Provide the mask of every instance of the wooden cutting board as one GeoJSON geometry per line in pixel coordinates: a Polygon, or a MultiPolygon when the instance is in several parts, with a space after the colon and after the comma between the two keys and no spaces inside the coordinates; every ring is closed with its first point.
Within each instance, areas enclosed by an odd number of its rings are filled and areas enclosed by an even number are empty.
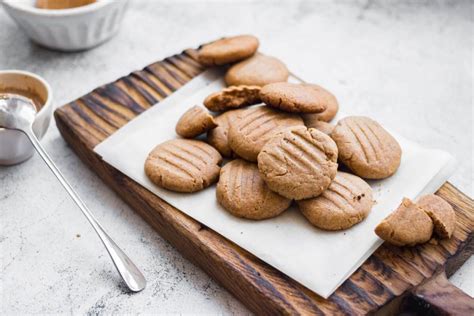
{"type": "Polygon", "coordinates": [[[371,312],[385,313],[429,307],[433,310],[447,308],[451,311],[467,312],[473,314],[474,310],[471,299],[446,281],[444,270],[449,277],[471,256],[474,250],[473,234],[474,216],[474,201],[447,182],[437,193],[449,202],[456,211],[458,224],[453,237],[448,240],[441,240],[410,248],[398,248],[384,244],[332,295],[326,300],[231,242],[168,204],[120,172],[101,160],[93,151],[94,147],[132,119],[160,101],[204,70],[196,60],[196,50],[190,49],[150,65],[112,83],[101,86],[80,98],[55,110],[56,123],[62,135],[79,157],[113,189],[162,236],[166,239],[186,257],[204,270],[228,290],[251,310],[260,314],[363,314],[371,312]]]}

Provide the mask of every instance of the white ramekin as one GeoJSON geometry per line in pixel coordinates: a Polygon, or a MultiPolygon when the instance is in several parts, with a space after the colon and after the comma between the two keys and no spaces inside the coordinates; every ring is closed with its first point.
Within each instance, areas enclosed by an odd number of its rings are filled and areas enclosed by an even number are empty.
{"type": "Polygon", "coordinates": [[[118,31],[124,13],[128,4],[128,0],[98,0],[97,2],[84,6],[75,8],[59,10],[50,10],[35,8],[33,0],[3,0],[3,5],[6,11],[26,33],[33,41],[41,45],[54,49],[66,51],[72,51],[88,49],[98,45],[110,38],[118,31]]]}
{"type": "MultiPolygon", "coordinates": [[[[4,70],[0,72],[0,91],[4,90],[8,91],[10,89],[21,90],[38,95],[42,101],[41,107],[37,113],[33,125],[33,131],[39,140],[43,137],[47,130],[52,117],[53,109],[52,99],[53,97],[51,88],[47,82],[42,78],[30,72],[15,70],[4,70]]],[[[30,158],[33,154],[34,150],[31,144],[27,138],[22,132],[0,128],[0,165],[13,165],[24,161],[30,158]]]]}

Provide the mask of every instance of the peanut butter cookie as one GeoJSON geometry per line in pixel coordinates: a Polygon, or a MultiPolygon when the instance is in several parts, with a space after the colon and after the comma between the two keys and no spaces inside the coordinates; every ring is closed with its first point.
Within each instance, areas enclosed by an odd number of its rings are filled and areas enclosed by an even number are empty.
{"type": "Polygon", "coordinates": [[[236,120],[231,125],[229,131],[229,146],[237,155],[249,161],[257,161],[257,157],[262,148],[271,137],[280,131],[290,126],[303,125],[303,121],[299,116],[275,110],[265,106],[261,106],[242,110],[238,115],[236,120]]]}
{"type": "Polygon", "coordinates": [[[442,238],[450,238],[454,231],[456,223],[456,215],[454,210],[451,205],[442,198],[434,194],[430,194],[421,197],[416,204],[420,208],[425,211],[432,220],[434,225],[434,230],[437,235],[442,238]]]}
{"type": "Polygon", "coordinates": [[[373,207],[372,191],[371,187],[362,179],[356,176],[342,172],[337,172],[336,176],[327,189],[322,194],[315,198],[296,201],[300,210],[310,223],[316,227],[326,230],[341,230],[349,228],[365,219],[373,207]]]}
{"type": "Polygon", "coordinates": [[[257,38],[251,35],[241,35],[232,37],[224,38],[203,46],[198,53],[198,59],[200,63],[206,66],[222,65],[239,61],[247,58],[253,55],[258,50],[259,42],[257,38]]]}
{"type": "Polygon", "coordinates": [[[227,72],[225,76],[225,81],[228,86],[243,85],[252,85],[263,86],[270,83],[277,82],[287,81],[289,76],[289,72],[285,64],[276,58],[259,54],[257,54],[250,58],[233,65],[227,72]]]}
{"type": "Polygon", "coordinates": [[[215,118],[215,122],[217,123],[217,127],[208,131],[207,136],[208,142],[221,153],[222,156],[229,158],[233,157],[233,152],[229,145],[228,137],[228,133],[230,126],[237,118],[238,114],[241,110],[231,110],[221,114],[215,118]]]}
{"type": "Polygon", "coordinates": [[[351,116],[340,120],[332,132],[331,136],[338,146],[339,152],[339,159],[345,165],[355,174],[361,177],[369,179],[381,179],[386,178],[394,174],[400,165],[402,152],[400,146],[394,137],[387,132],[382,126],[375,121],[367,117],[357,116],[351,116]]]}
{"type": "Polygon", "coordinates": [[[193,138],[217,126],[211,114],[203,108],[199,106],[194,106],[183,114],[177,123],[175,130],[177,134],[185,138],[193,138]]]}
{"type": "Polygon", "coordinates": [[[260,96],[263,102],[269,106],[288,112],[299,113],[320,113],[326,110],[329,102],[335,103],[335,97],[324,89],[316,85],[291,83],[287,82],[278,82],[265,85],[260,92],[260,96]]]}
{"type": "Polygon", "coordinates": [[[258,220],[274,217],[286,210],[291,205],[291,200],[285,198],[271,191],[262,179],[257,168],[256,164],[237,159],[230,162],[221,169],[220,178],[217,187],[216,194],[218,202],[230,213],[235,216],[249,219],[258,220]]]}
{"type": "Polygon", "coordinates": [[[426,214],[424,210],[419,207],[409,199],[404,198],[400,206],[392,213],[387,217],[375,228],[375,232],[379,237],[387,242],[396,246],[415,246],[413,245],[424,243],[430,240],[433,232],[433,223],[430,217],[426,214]]]}
{"type": "Polygon", "coordinates": [[[319,195],[326,190],[336,175],[337,169],[337,159],[338,153],[337,146],[331,138],[325,134],[315,129],[308,129],[304,126],[296,126],[286,129],[272,137],[263,147],[258,157],[258,166],[262,177],[272,191],[288,198],[298,200],[311,198],[319,195]]]}
{"type": "Polygon", "coordinates": [[[335,117],[339,109],[339,105],[337,100],[335,96],[331,93],[323,88],[317,85],[313,84],[308,84],[316,90],[320,92],[321,98],[326,99],[323,101],[325,105],[326,103],[326,108],[323,112],[319,113],[309,113],[301,114],[307,126],[311,127],[313,126],[309,126],[315,123],[313,122],[320,121],[329,122],[335,117]]]}
{"type": "Polygon", "coordinates": [[[261,88],[258,86],[248,86],[242,85],[240,86],[231,86],[226,88],[222,90],[211,94],[204,100],[204,104],[209,110],[217,112],[226,110],[239,108],[260,103],[261,101],[259,94],[261,88]]]}
{"type": "Polygon", "coordinates": [[[222,159],[221,155],[211,146],[201,141],[185,139],[174,139],[165,142],[155,147],[150,153],[145,163],[145,172],[152,182],[161,187],[170,190],[178,192],[195,192],[205,188],[217,181],[220,170],[219,164],[221,163],[222,159]]]}

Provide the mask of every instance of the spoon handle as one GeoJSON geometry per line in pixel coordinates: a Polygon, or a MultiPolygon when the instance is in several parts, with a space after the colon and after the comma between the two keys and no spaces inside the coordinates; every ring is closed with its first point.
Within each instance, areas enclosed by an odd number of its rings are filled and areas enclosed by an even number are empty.
{"type": "Polygon", "coordinates": [[[135,265],[129,258],[108,235],[103,228],[88,209],[84,202],[78,196],[48,155],[36,137],[31,128],[23,131],[27,136],[38,153],[54,174],[83,213],[90,223],[98,235],[108,252],[116,268],[130,290],[134,292],[138,292],[144,289],[146,285],[146,281],[143,275],[135,265]]]}

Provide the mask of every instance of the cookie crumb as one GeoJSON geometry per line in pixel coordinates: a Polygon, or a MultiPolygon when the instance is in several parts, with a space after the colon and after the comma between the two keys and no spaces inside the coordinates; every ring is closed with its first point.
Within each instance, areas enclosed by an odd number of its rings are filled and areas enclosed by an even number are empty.
{"type": "Polygon", "coordinates": [[[436,238],[432,238],[427,242],[430,244],[434,245],[438,245],[438,240],[436,238]]]}

